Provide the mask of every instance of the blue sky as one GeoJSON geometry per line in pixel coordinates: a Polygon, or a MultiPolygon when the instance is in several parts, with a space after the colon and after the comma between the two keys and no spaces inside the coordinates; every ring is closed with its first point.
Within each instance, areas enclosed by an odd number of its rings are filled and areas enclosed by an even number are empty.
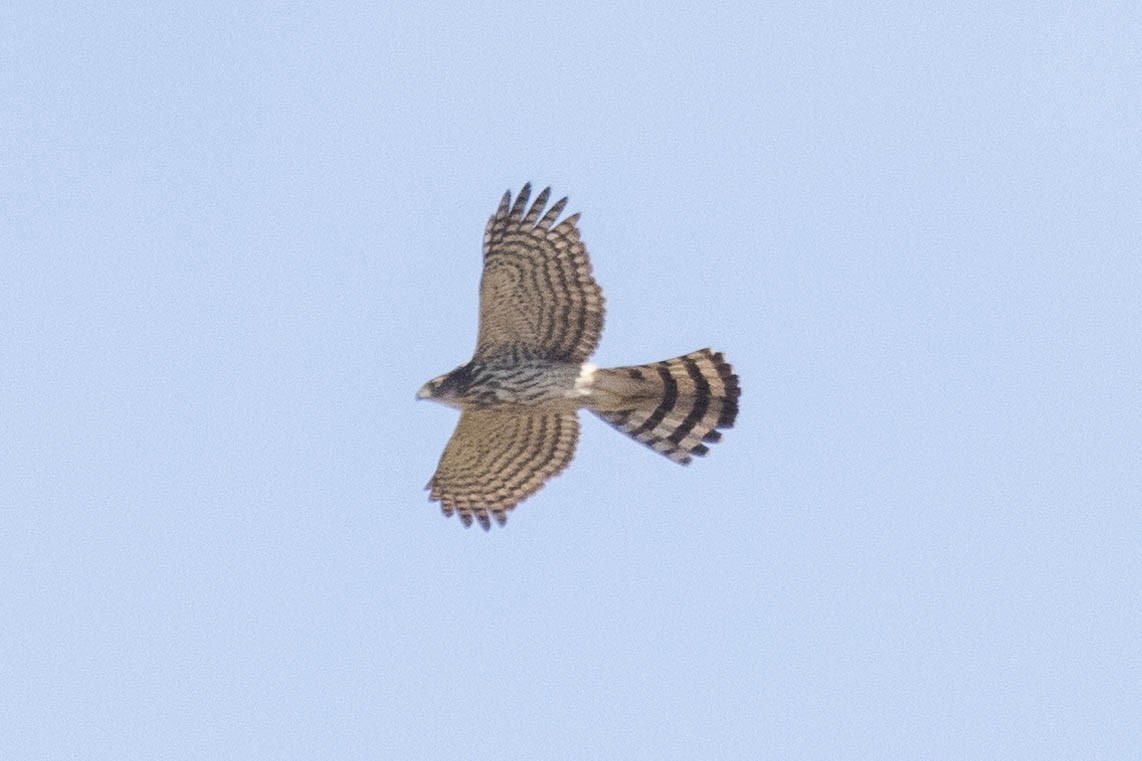
{"type": "Polygon", "coordinates": [[[0,506],[0,757],[16,759],[1135,758],[1142,743],[1142,469],[1138,452],[1142,428],[1142,14],[1134,3],[731,4],[670,8],[649,4],[326,4],[73,5],[11,2],[0,13],[0,506]],[[482,228],[502,193],[530,181],[570,197],[609,306],[598,364],[646,363],[711,345],[732,359],[744,387],[739,423],[706,459],[681,469],[585,415],[578,457],[569,468],[488,535],[443,518],[422,491],[457,418],[454,410],[413,400],[420,383],[467,360],[474,345],[482,228]]]}

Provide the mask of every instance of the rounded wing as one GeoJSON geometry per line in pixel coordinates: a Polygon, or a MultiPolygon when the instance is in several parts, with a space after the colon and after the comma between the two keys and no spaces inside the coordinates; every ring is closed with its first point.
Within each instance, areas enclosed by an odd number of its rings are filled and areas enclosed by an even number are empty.
{"type": "Polygon", "coordinates": [[[446,515],[458,512],[466,527],[476,519],[486,531],[490,526],[489,514],[502,525],[506,522],[507,513],[521,501],[541,488],[546,481],[563,470],[574,456],[579,430],[577,416],[573,413],[530,414],[498,410],[465,410],[442,456],[436,471],[426,488],[430,490],[430,500],[439,500],[446,515]]]}
{"type": "Polygon", "coordinates": [[[527,209],[531,188],[527,183],[512,203],[510,192],[505,194],[496,213],[489,220],[484,237],[484,267],[481,283],[479,333],[475,358],[485,358],[508,352],[559,361],[582,362],[593,353],[603,330],[604,301],[600,287],[594,280],[588,254],[577,229],[578,213],[555,224],[568,199],[562,198],[543,213],[551,191],[546,187],[527,209]]]}

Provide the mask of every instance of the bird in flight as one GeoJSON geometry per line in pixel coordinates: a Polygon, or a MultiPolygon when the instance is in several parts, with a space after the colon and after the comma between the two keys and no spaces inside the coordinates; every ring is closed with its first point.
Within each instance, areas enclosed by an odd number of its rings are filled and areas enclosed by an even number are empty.
{"type": "Polygon", "coordinates": [[[585,408],[625,434],[682,465],[708,452],[708,445],[722,438],[718,429],[731,428],[738,412],[739,380],[721,353],[703,349],[657,363],[602,369],[586,361],[597,346],[603,326],[604,302],[578,229],[578,213],[558,221],[568,201],[564,197],[545,210],[551,191],[546,187],[529,207],[530,182],[514,198],[506,192],[485,230],[477,349],[469,362],[424,384],[417,396],[461,409],[460,420],[426,489],[448,517],[457,512],[466,527],[475,520],[487,531],[493,518],[503,526],[509,511],[565,468],[574,456],[579,433],[578,408],[585,408]]]}

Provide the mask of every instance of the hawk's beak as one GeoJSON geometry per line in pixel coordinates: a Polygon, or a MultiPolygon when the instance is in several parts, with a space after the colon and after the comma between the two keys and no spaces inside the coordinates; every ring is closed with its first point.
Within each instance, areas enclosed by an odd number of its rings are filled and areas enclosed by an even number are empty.
{"type": "Polygon", "coordinates": [[[432,397],[432,393],[431,384],[426,384],[420,388],[416,395],[416,399],[427,399],[432,397]]]}

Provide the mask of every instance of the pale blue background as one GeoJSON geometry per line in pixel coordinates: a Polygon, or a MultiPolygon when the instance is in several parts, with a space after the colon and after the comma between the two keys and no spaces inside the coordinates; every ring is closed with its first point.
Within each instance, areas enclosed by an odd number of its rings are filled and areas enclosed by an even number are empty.
{"type": "Polygon", "coordinates": [[[381,4],[8,4],[0,12],[0,759],[785,759],[1138,759],[1142,753],[1142,14],[1136,3],[890,3],[871,8],[801,1],[763,4],[424,4],[398,11],[381,4]],[[530,179],[571,197],[610,307],[598,363],[650,362],[709,345],[728,353],[744,381],[739,424],[705,460],[680,469],[585,415],[580,453],[570,469],[488,535],[443,518],[421,491],[457,418],[453,410],[412,400],[420,383],[466,360],[474,347],[480,235],[501,194],[530,179]]]}

